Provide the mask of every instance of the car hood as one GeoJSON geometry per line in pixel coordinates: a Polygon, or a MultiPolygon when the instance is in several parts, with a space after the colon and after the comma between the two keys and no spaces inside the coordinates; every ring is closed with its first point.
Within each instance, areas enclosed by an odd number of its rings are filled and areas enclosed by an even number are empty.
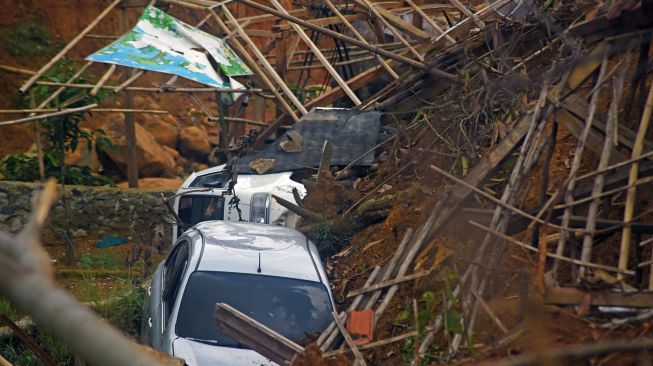
{"type": "Polygon", "coordinates": [[[189,366],[220,365],[247,366],[279,366],[265,357],[252,350],[217,346],[202,343],[183,338],[176,338],[173,343],[173,348],[174,356],[185,360],[185,363],[189,366]]]}

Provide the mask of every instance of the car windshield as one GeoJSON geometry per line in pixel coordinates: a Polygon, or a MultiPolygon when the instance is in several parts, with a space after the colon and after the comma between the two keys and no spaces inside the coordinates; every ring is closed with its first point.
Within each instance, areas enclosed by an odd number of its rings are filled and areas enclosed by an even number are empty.
{"type": "Polygon", "coordinates": [[[197,341],[225,347],[244,347],[236,341],[220,332],[217,328],[213,315],[215,304],[223,302],[230,305],[293,341],[298,342],[307,335],[323,331],[332,319],[332,307],[327,289],[322,283],[288,278],[238,273],[196,271],[190,276],[182,298],[175,329],[178,336],[197,341]]]}

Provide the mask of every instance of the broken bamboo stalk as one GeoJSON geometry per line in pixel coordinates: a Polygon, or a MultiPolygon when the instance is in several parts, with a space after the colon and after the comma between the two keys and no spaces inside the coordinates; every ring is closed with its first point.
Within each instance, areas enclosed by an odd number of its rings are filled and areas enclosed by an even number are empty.
{"type": "Polygon", "coordinates": [[[471,289],[472,293],[483,309],[486,313],[494,322],[497,326],[503,333],[508,334],[509,332],[507,328],[494,312],[483,298],[473,289],[471,289]]]}
{"type": "Polygon", "coordinates": [[[332,152],[333,146],[331,142],[327,140],[325,140],[323,145],[320,162],[317,175],[316,182],[320,182],[324,180],[326,176],[330,175],[330,164],[332,156],[332,152]]]}
{"type": "Polygon", "coordinates": [[[470,10],[457,0],[449,0],[450,3],[460,10],[463,14],[469,18],[471,18],[474,23],[481,29],[485,28],[485,26],[484,22],[479,19],[478,16],[471,12],[470,10]]]}
{"type": "Polygon", "coordinates": [[[24,93],[44,74],[69,51],[105,17],[111,10],[119,4],[123,0],[115,0],[101,13],[83,30],[72,40],[56,55],[52,58],[27,81],[19,88],[20,92],[24,93]]]}
{"type": "Polygon", "coordinates": [[[12,125],[30,122],[33,121],[38,120],[70,114],[80,112],[87,111],[98,106],[95,103],[81,107],[69,109],[57,112],[41,114],[39,115],[13,120],[0,122],[0,126],[12,125]]]}
{"type": "MultiPolygon", "coordinates": [[[[636,159],[642,154],[647,132],[649,127],[653,110],[653,85],[651,85],[641,119],[632,153],[632,158],[636,159]]],[[[628,265],[628,257],[629,253],[632,229],[629,223],[624,228],[622,232],[619,260],[619,269],[626,269],[628,265]]],[[[626,195],[626,206],[624,212],[624,216],[623,220],[627,222],[632,220],[635,212],[635,202],[637,191],[636,185],[628,188],[626,195]]],[[[629,177],[629,187],[638,180],[639,166],[639,161],[635,161],[631,166],[629,177]]],[[[653,290],[653,274],[651,272],[649,282],[649,290],[653,290]]],[[[618,275],[618,280],[624,277],[618,275]]]]}

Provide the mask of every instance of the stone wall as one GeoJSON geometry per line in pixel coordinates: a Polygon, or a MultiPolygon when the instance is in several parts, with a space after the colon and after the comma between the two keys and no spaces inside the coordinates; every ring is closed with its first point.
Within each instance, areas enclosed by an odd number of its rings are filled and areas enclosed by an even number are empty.
{"type": "MultiPolygon", "coordinates": [[[[150,241],[157,223],[164,231],[165,244],[171,241],[171,226],[165,222],[167,209],[160,198],[160,194],[173,195],[173,191],[126,189],[104,187],[66,186],[65,195],[66,210],[61,195],[50,213],[44,235],[49,244],[64,243],[64,229],[68,220],[69,233],[76,239],[95,239],[100,240],[108,236],[120,236],[135,242],[150,241]]],[[[39,185],[31,183],[0,181],[0,231],[18,232],[27,221],[31,211],[31,203],[34,191],[39,185]]]]}

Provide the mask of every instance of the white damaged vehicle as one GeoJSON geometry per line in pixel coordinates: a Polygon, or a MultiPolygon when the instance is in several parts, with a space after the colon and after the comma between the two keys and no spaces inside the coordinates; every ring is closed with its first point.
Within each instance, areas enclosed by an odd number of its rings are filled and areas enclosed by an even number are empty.
{"type": "Polygon", "coordinates": [[[181,222],[173,224],[173,244],[184,231],[200,222],[212,220],[239,221],[278,225],[295,228],[299,216],[277,203],[272,194],[294,203],[293,188],[297,189],[301,198],[307,194],[304,185],[291,179],[293,172],[285,172],[261,175],[238,175],[236,181],[232,181],[232,174],[226,170],[226,165],[220,165],[191,174],[178,189],[174,198],[173,209],[181,222]]]}

